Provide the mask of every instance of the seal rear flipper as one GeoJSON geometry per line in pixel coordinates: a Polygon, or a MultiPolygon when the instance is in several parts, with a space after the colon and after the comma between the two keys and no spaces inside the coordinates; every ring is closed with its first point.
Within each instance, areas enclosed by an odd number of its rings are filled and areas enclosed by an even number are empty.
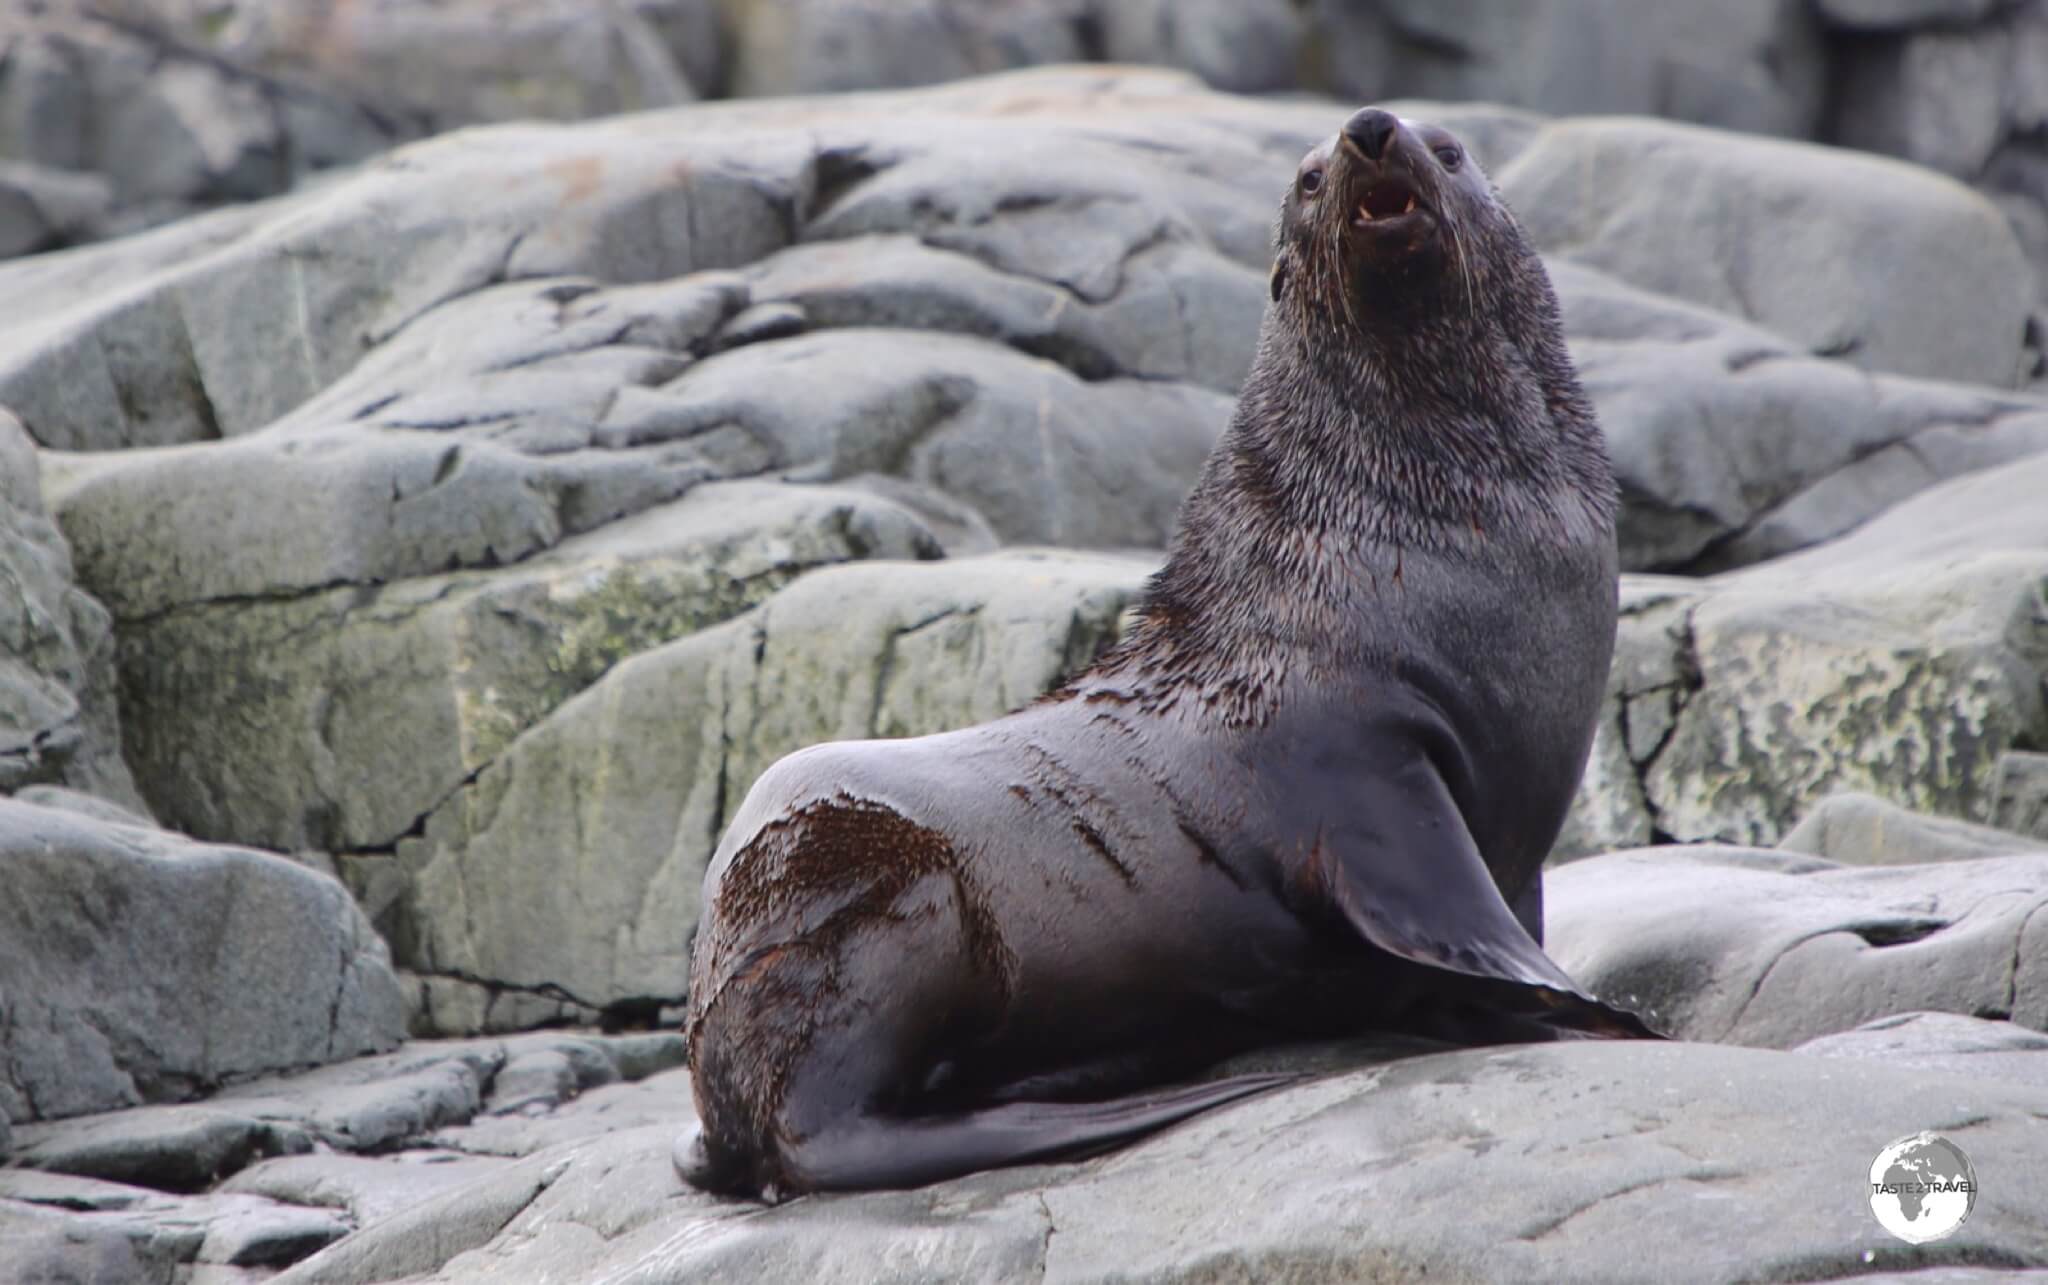
{"type": "Polygon", "coordinates": [[[1661,1038],[1636,1017],[1587,995],[1543,950],[1502,896],[1442,778],[1426,756],[1417,753],[1358,782],[1339,826],[1327,827],[1317,840],[1316,860],[1345,919],[1371,944],[1399,957],[1486,981],[1530,989],[1522,995],[1500,987],[1480,987],[1480,993],[1538,1017],[1548,1026],[1612,1037],[1661,1038]]]}
{"type": "Polygon", "coordinates": [[[788,1170],[801,1189],[819,1191],[917,1187],[991,1168],[1027,1163],[1079,1159],[1105,1151],[1217,1107],[1307,1078],[1299,1074],[1272,1073],[1242,1076],[1097,1102],[1016,1102],[944,1116],[912,1117],[861,1115],[828,1124],[796,1144],[785,1144],[788,1170]]]}

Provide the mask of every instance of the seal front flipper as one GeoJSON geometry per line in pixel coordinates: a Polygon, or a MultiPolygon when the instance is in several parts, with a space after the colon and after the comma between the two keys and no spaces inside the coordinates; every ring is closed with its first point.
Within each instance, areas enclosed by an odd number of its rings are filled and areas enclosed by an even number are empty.
{"type": "Polygon", "coordinates": [[[1015,1102],[948,1115],[898,1117],[865,1113],[834,1120],[800,1141],[785,1143],[787,1168],[801,1190],[820,1191],[916,1187],[995,1167],[1036,1162],[1079,1159],[1108,1150],[1208,1110],[1307,1078],[1303,1075],[1278,1073],[1246,1075],[1097,1102],[1015,1102]]]}
{"type": "Polygon", "coordinates": [[[1345,804],[1313,839],[1310,858],[1342,916],[1371,944],[1402,958],[1478,978],[1533,988],[1548,1022],[1561,1027],[1617,1037],[1661,1038],[1636,1016],[1589,997],[1543,950],[1504,900],[1441,776],[1425,753],[1415,750],[1350,782],[1345,804]]]}

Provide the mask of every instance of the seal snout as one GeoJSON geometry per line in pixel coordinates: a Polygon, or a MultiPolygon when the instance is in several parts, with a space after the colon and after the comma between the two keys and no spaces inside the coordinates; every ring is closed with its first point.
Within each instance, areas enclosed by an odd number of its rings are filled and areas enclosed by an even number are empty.
{"type": "Polygon", "coordinates": [[[1421,194],[1411,173],[1412,159],[1400,118],[1382,109],[1368,107],[1356,112],[1343,126],[1340,137],[1354,174],[1347,196],[1354,228],[1399,219],[1416,212],[1421,194]]]}
{"type": "Polygon", "coordinates": [[[1382,109],[1369,107],[1357,111],[1343,126],[1342,135],[1362,152],[1367,159],[1377,162],[1383,158],[1389,143],[1399,126],[1399,118],[1382,109]]]}

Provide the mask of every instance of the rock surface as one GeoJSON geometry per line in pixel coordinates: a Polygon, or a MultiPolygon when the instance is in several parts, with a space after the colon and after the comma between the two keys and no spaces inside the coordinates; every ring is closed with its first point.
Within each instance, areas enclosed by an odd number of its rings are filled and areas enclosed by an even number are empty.
{"type": "MultiPolygon", "coordinates": [[[[266,194],[404,141],[476,121],[590,116],[719,96],[812,93],[918,85],[1049,62],[1151,63],[1190,70],[1215,88],[1241,92],[1303,90],[1344,99],[1482,97],[1548,113],[1634,113],[1870,149],[1932,167],[1970,183],[1995,201],[2036,256],[2048,253],[2048,57],[2048,0],[1747,0],[1704,8],[1687,0],[1555,0],[1450,11],[1414,0],[1362,5],[1333,0],[1019,0],[994,6],[958,0],[877,3],[840,0],[638,0],[594,7],[565,0],[461,0],[424,7],[388,2],[337,7],[308,0],[12,0],[0,14],[0,198],[0,254],[23,253],[147,226],[205,206],[266,194]]],[[[2048,305],[2048,272],[2019,280],[2048,305]]],[[[2028,365],[2043,374],[2037,342],[2028,365]]]]}
{"type": "Polygon", "coordinates": [[[179,1098],[235,1077],[334,1060],[395,1045],[402,1033],[401,999],[385,946],[338,883],[276,856],[243,849],[201,846],[154,830],[96,822],[68,812],[0,799],[0,1014],[0,1112],[17,1123],[179,1098]]]}
{"type": "Polygon", "coordinates": [[[1679,124],[1597,119],[1556,124],[1539,134],[1498,177],[1539,249],[1602,269],[1636,285],[1757,322],[1811,352],[1842,357],[1866,369],[2003,386],[2021,381],[2024,334],[2033,294],[2026,256],[1995,205],[1916,166],[1808,145],[1747,139],[1679,124]],[[1868,274],[1846,269],[1835,248],[1856,245],[1868,274]],[[1903,294],[1922,304],[1909,310],[1885,305],[1903,294]],[[1683,255],[1669,252],[1674,240],[1693,248],[1683,255]]]}
{"type": "Polygon", "coordinates": [[[1830,796],[1819,803],[1776,845],[1778,849],[1851,865],[1904,865],[1961,860],[2048,849],[2048,843],[1998,828],[1912,812],[1871,795],[1852,792],[1830,796]]]}
{"type": "Polygon", "coordinates": [[[673,1121],[541,1152],[483,1182],[423,1204],[298,1265],[284,1281],[539,1280],[564,1272],[644,1281],[941,1279],[1169,1280],[1219,1276],[1323,1282],[1371,1275],[1486,1280],[1799,1280],[1990,1261],[2011,1267],[2048,1263],[2048,1231],[2031,1196],[2045,1182],[2041,1086],[1906,1070],[1872,1062],[1696,1045],[1569,1044],[1428,1054],[1337,1074],[1213,1113],[1128,1150],[1084,1164],[1015,1169],[908,1192],[803,1199],[768,1211],[679,1191],[668,1167],[673,1121]],[[1870,1217],[1859,1187],[1878,1147],[1922,1128],[1939,1128],[1965,1145],[1981,1174],[2000,1173],[2002,1192],[1986,1182],[1975,1215],[1953,1239],[1915,1249],[1890,1239],[1870,1217]],[[1786,1188],[1831,1195],[1788,1202],[1786,1188]]]}
{"type": "Polygon", "coordinates": [[[1641,1012],[1657,1027],[1681,1038],[1783,1048],[1903,1011],[1932,1010],[2005,1020],[2037,1030],[2048,1026],[2048,936],[2048,851],[1928,865],[1851,867],[1786,852],[1704,845],[1647,849],[1592,858],[1552,871],[1546,886],[1546,949],[1569,973],[1598,995],[1641,1012]]]}
{"type": "Polygon", "coordinates": [[[1796,554],[1702,580],[1654,577],[1625,580],[1616,662],[1587,780],[1556,855],[1568,857],[1667,838],[1773,844],[1825,796],[1843,790],[1872,793],[1910,808],[1967,819],[1992,820],[2004,755],[2048,740],[2043,676],[2048,672],[2048,520],[2030,499],[2048,479],[2048,456],[2037,455],[1938,484],[1839,539],[1796,554]]]}
{"type": "Polygon", "coordinates": [[[0,406],[0,585],[6,588],[0,596],[0,796],[40,784],[74,786],[137,809],[142,805],[120,753],[119,720],[115,697],[111,622],[105,609],[75,585],[70,548],[44,508],[36,449],[17,419],[0,406]]]}
{"type": "Polygon", "coordinates": [[[540,1147],[549,1130],[587,1141],[645,1121],[645,1113],[619,1115],[623,1094],[640,1093],[671,1117],[689,1093],[679,1071],[682,1043],[674,1034],[608,1037],[554,1032],[500,1041],[410,1045],[399,1053],[347,1061],[321,1070],[244,1081],[201,1105],[157,1106],[23,1127],[22,1145],[0,1176],[0,1260],[13,1280],[195,1281],[244,1278],[206,1274],[209,1266],[277,1270],[368,1224],[411,1209],[434,1196],[490,1178],[540,1147]],[[533,1073],[552,1062],[561,1073],[537,1078],[533,1073]]]}

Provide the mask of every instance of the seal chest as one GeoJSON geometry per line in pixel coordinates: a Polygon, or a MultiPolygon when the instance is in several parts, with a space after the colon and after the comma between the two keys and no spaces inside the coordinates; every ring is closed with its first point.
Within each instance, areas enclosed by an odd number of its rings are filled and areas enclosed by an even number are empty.
{"type": "Polygon", "coordinates": [[[701,1130],[677,1149],[684,1177],[707,1190],[772,1198],[805,1191],[918,1185],[993,1166],[1090,1154],[1294,1078],[1276,1074],[1174,1084],[1248,1048],[1387,1028],[1468,1042],[1652,1035],[1637,1019],[1584,994],[1541,951],[1540,868],[1584,768],[1610,656],[1616,615],[1615,494],[1602,439],[1568,359],[1548,278],[1492,186],[1449,132],[1366,108],[1304,160],[1282,206],[1268,312],[1238,410],[1183,508],[1181,529],[1129,635],[1095,665],[1037,703],[988,724],[928,737],[820,745],[782,759],[752,787],[711,862],[693,960],[687,1033],[701,1130]]]}

